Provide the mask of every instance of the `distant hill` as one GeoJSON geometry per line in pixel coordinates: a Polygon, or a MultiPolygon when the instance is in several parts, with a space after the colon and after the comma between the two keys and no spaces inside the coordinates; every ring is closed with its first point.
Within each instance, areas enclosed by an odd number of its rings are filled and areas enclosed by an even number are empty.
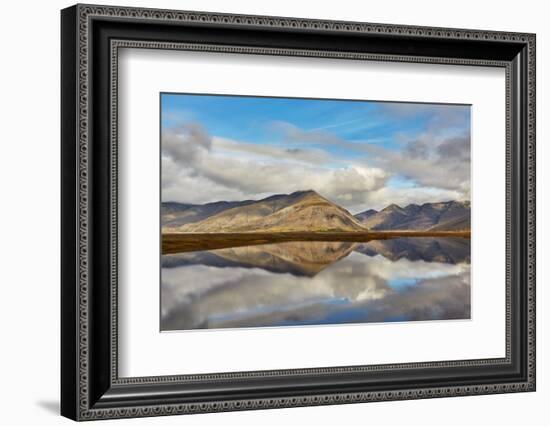
{"type": "Polygon", "coordinates": [[[468,230],[471,228],[471,224],[470,215],[466,217],[459,217],[451,219],[440,221],[440,223],[430,228],[430,230],[435,231],[449,231],[468,230]]]}
{"type": "Polygon", "coordinates": [[[469,230],[471,226],[470,215],[470,202],[448,201],[449,202],[429,203],[421,205],[411,204],[403,208],[393,203],[380,211],[372,210],[368,210],[355,215],[355,218],[361,221],[362,225],[371,230],[421,230],[448,231],[469,230]]]}
{"type": "Polygon", "coordinates": [[[251,232],[260,231],[264,232],[323,231],[365,231],[366,229],[359,220],[346,210],[326,199],[314,191],[310,190],[272,196],[261,200],[241,202],[232,206],[225,205],[221,206],[205,205],[208,209],[201,209],[196,206],[186,215],[187,210],[183,207],[180,213],[173,213],[174,206],[167,205],[166,220],[163,216],[163,230],[169,232],[251,232]],[[208,210],[212,210],[219,209],[216,213],[206,216],[208,210]],[[184,222],[188,217],[192,217],[192,221],[184,222]],[[206,217],[200,220],[195,220],[199,217],[206,217]]]}
{"type": "Polygon", "coordinates": [[[368,210],[355,215],[356,218],[363,222],[365,221],[374,215],[378,213],[377,211],[373,209],[370,209],[368,210]]]}
{"type": "Polygon", "coordinates": [[[222,201],[210,203],[202,205],[171,202],[162,202],[161,207],[162,227],[176,227],[184,225],[188,223],[192,223],[200,221],[213,215],[228,209],[240,206],[244,206],[256,202],[253,200],[247,200],[234,202],[222,201]]]}

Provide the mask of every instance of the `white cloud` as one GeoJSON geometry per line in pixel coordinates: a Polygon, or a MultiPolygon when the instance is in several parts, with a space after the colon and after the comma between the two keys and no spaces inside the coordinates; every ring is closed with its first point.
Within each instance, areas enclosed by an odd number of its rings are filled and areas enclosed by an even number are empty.
{"type": "Polygon", "coordinates": [[[376,191],[384,186],[389,176],[382,169],[356,164],[338,168],[325,166],[332,159],[325,151],[313,149],[301,150],[283,148],[271,145],[243,144],[223,139],[210,137],[195,125],[190,128],[184,127],[174,131],[164,132],[162,144],[162,197],[164,201],[177,201],[191,203],[201,203],[224,200],[256,199],[279,193],[288,193],[300,190],[313,189],[335,202],[351,208],[363,205],[371,191],[376,191]]]}
{"type": "Polygon", "coordinates": [[[216,151],[228,156],[239,157],[243,155],[255,156],[265,161],[274,160],[312,164],[319,165],[328,163],[332,158],[326,151],[309,147],[305,149],[293,147],[285,147],[263,144],[248,143],[216,137],[212,137],[213,147],[216,151]]]}
{"type": "Polygon", "coordinates": [[[384,187],[380,189],[369,193],[365,202],[370,208],[378,210],[383,208],[391,204],[396,204],[402,207],[412,204],[420,204],[456,200],[465,200],[469,199],[462,192],[458,191],[429,187],[396,188],[388,187],[384,187]]]}
{"type": "Polygon", "coordinates": [[[457,190],[469,187],[470,177],[470,140],[469,135],[463,135],[448,137],[435,137],[431,135],[422,135],[404,142],[404,149],[398,150],[390,150],[381,146],[369,145],[364,147],[371,155],[373,163],[387,171],[415,181],[421,185],[457,190]]]}
{"type": "MultiPolygon", "coordinates": [[[[279,122],[273,125],[283,134],[281,144],[268,144],[248,143],[211,136],[197,123],[188,123],[180,127],[163,131],[162,140],[162,200],[199,204],[223,200],[259,199],[270,195],[312,189],[354,213],[371,208],[379,209],[393,203],[403,206],[407,204],[470,199],[470,139],[468,134],[447,134],[456,119],[453,114],[439,113],[430,125],[431,130],[412,138],[401,134],[396,141],[402,145],[403,149],[390,149],[376,144],[347,142],[326,131],[303,131],[288,123],[279,122]],[[347,160],[330,153],[331,145],[345,147],[347,157],[355,151],[357,156],[347,160]],[[412,187],[402,188],[396,187],[389,178],[396,176],[409,181],[412,187]]],[[[409,114],[408,108],[393,107],[391,114],[409,114]]]]}

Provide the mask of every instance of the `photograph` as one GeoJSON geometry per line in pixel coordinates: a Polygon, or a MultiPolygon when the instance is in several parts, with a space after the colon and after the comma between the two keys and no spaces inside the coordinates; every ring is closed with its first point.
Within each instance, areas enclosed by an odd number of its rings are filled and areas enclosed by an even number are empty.
{"type": "MultiPolygon", "coordinates": [[[[391,7],[378,3],[362,9],[355,3],[323,10],[293,1],[294,9],[212,4],[203,10],[163,9],[163,4],[125,6],[86,4],[64,5],[54,26],[44,10],[34,25],[56,42],[52,53],[39,42],[35,55],[16,55],[18,63],[31,58],[38,64],[61,55],[51,71],[56,84],[37,83],[48,91],[60,85],[59,108],[51,108],[30,128],[20,84],[12,84],[17,101],[12,102],[21,129],[49,129],[60,134],[60,145],[48,160],[40,132],[35,156],[57,174],[59,259],[34,268],[41,279],[51,266],[59,273],[61,292],[49,291],[58,301],[35,297],[36,312],[59,305],[58,338],[33,331],[42,315],[33,315],[27,334],[58,343],[49,360],[39,364],[58,396],[60,415],[78,421],[170,416],[210,413],[215,416],[252,416],[253,423],[269,424],[274,409],[340,405],[331,419],[346,419],[346,405],[367,403],[374,420],[425,421],[426,404],[433,404],[435,420],[460,411],[456,424],[475,423],[479,409],[497,414],[495,421],[517,423],[548,395],[537,390],[537,328],[546,321],[537,321],[536,250],[537,170],[537,75],[545,75],[537,49],[550,33],[541,13],[521,16],[522,9],[459,7],[450,15],[435,7],[391,7]]],[[[12,209],[20,216],[6,222],[26,249],[19,224],[36,223],[37,202],[55,200],[26,165],[31,151],[15,134],[5,146],[22,145],[25,155],[11,155],[12,177],[30,176],[29,190],[13,184],[16,195],[32,201],[33,207],[12,209]]],[[[54,399],[43,397],[36,409],[52,406],[54,399]]],[[[25,296],[6,298],[17,309],[25,296]]],[[[26,267],[19,267],[12,281],[17,283],[26,267]]],[[[54,94],[31,98],[56,101],[54,94]]],[[[51,246],[53,237],[38,239],[51,246]]],[[[30,411],[17,405],[16,414],[30,411]]]]}
{"type": "Polygon", "coordinates": [[[471,316],[471,215],[471,105],[377,100],[322,99],[216,94],[160,93],[160,230],[161,236],[160,331],[304,326],[444,320],[469,320],[471,316]]]}

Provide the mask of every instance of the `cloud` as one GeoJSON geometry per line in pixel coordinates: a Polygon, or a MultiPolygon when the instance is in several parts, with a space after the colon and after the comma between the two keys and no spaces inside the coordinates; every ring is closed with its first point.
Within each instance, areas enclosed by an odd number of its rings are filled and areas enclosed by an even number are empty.
{"type": "Polygon", "coordinates": [[[464,199],[464,191],[452,190],[430,187],[417,187],[395,188],[386,186],[378,190],[369,192],[364,203],[373,209],[379,210],[391,204],[395,204],[404,207],[410,204],[416,204],[421,205],[425,203],[458,200],[464,199]]]}
{"type": "Polygon", "coordinates": [[[314,165],[320,165],[325,164],[331,161],[331,157],[326,151],[310,147],[306,149],[298,148],[294,147],[290,148],[282,146],[277,146],[265,144],[259,144],[242,142],[216,137],[212,137],[213,144],[217,150],[228,156],[232,154],[236,156],[241,156],[242,154],[262,157],[263,161],[268,161],[274,159],[290,162],[302,162],[314,165]]]}
{"type": "Polygon", "coordinates": [[[169,157],[177,163],[184,165],[192,164],[197,161],[200,161],[202,155],[211,150],[212,140],[203,127],[197,123],[188,122],[171,130],[163,132],[162,139],[162,154],[169,157]]]}
{"type": "MultiPolygon", "coordinates": [[[[325,130],[304,131],[289,123],[277,122],[273,124],[274,128],[281,132],[285,141],[289,143],[304,145],[311,144],[335,146],[345,150],[349,153],[356,153],[351,160],[346,160],[351,164],[360,164],[373,168],[380,168],[387,175],[399,176],[412,182],[417,189],[411,191],[388,188],[372,194],[355,195],[354,201],[377,200],[377,206],[381,207],[394,202],[419,203],[441,201],[440,195],[444,199],[470,199],[470,153],[469,110],[466,106],[394,103],[383,103],[378,114],[396,120],[426,117],[426,126],[419,134],[398,132],[394,136],[400,147],[387,148],[384,144],[369,143],[365,141],[348,142],[325,130]],[[385,195],[398,195],[398,201],[383,196],[385,195]]],[[[342,194],[341,199],[350,197],[342,194]]]]}
{"type": "Polygon", "coordinates": [[[454,128],[464,128],[465,125],[469,125],[470,115],[470,107],[467,105],[443,104],[429,104],[389,102],[379,104],[379,111],[381,115],[390,120],[416,119],[423,118],[427,120],[426,130],[433,132],[438,130],[454,128]]]}
{"type": "Polygon", "coordinates": [[[211,135],[197,122],[188,122],[173,128],[162,128],[162,200],[199,204],[223,200],[259,199],[275,194],[312,189],[354,213],[371,208],[380,209],[392,203],[403,205],[452,200],[465,200],[470,198],[470,161],[469,106],[393,103],[380,103],[372,123],[391,123],[386,131],[382,125],[385,140],[391,139],[393,143],[375,143],[375,139],[349,141],[332,132],[332,128],[352,124],[359,120],[342,120],[339,124],[305,130],[289,122],[273,121],[268,125],[276,141],[251,143],[211,135]],[[399,129],[409,127],[405,124],[395,130],[392,123],[409,123],[421,123],[420,129],[405,131],[399,129]],[[407,188],[396,185],[396,177],[407,184],[407,188]]]}
{"type": "Polygon", "coordinates": [[[332,133],[326,131],[322,128],[318,128],[313,130],[303,130],[296,126],[290,123],[282,121],[272,121],[270,125],[271,130],[280,134],[285,142],[293,143],[312,144],[321,144],[325,143],[330,144],[338,144],[342,142],[342,140],[332,133]]]}
{"type": "Polygon", "coordinates": [[[357,164],[351,164],[345,167],[326,166],[333,158],[325,151],[317,149],[290,149],[286,146],[279,146],[241,143],[225,139],[211,137],[197,123],[172,130],[163,131],[162,139],[162,197],[164,201],[176,201],[192,203],[201,203],[224,200],[256,199],[279,193],[285,193],[312,188],[336,203],[349,207],[362,207],[370,192],[382,188],[390,176],[380,168],[357,164]]]}
{"type": "Polygon", "coordinates": [[[397,149],[390,149],[382,145],[364,145],[364,149],[369,153],[373,165],[383,168],[387,172],[415,182],[416,186],[450,191],[456,193],[459,199],[468,199],[470,195],[470,163],[471,151],[470,128],[470,107],[465,105],[416,104],[400,103],[385,103],[381,105],[380,114],[392,120],[425,120],[422,129],[416,132],[397,132],[394,136],[396,142],[401,146],[397,149]]]}
{"type": "Polygon", "coordinates": [[[388,172],[412,181],[418,186],[453,191],[457,193],[458,198],[468,198],[470,187],[470,137],[468,133],[446,138],[439,138],[432,135],[422,135],[407,142],[403,150],[390,150],[381,146],[369,146],[365,148],[371,153],[372,163],[388,172]]]}

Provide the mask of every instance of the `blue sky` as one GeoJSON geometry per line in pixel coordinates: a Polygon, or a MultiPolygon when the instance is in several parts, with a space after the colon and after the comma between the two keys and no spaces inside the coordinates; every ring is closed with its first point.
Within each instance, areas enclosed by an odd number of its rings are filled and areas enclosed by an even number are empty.
{"type": "Polygon", "coordinates": [[[277,193],[290,193],[302,184],[304,189],[312,189],[352,210],[384,207],[384,203],[402,203],[436,201],[469,197],[470,106],[464,105],[448,105],[361,101],[176,94],[161,94],[161,117],[163,172],[163,200],[201,203],[223,199],[259,198],[277,193]],[[200,196],[188,188],[201,187],[200,196]],[[258,185],[250,182],[251,176],[246,170],[251,171],[258,185]],[[286,174],[289,180],[280,178],[286,174]]]}

